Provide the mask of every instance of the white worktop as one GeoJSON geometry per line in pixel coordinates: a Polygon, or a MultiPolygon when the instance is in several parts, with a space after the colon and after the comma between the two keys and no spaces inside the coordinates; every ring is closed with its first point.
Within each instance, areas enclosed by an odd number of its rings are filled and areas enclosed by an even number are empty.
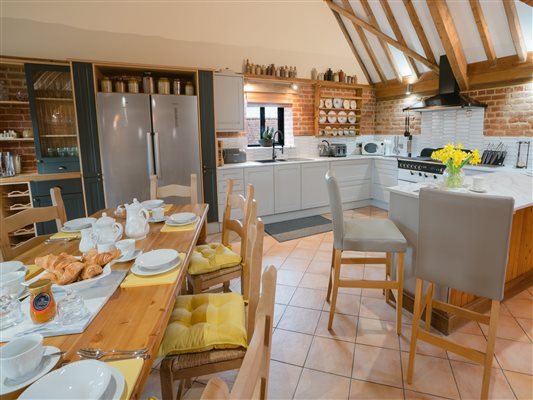
{"type": "Polygon", "coordinates": [[[360,155],[349,155],[345,157],[307,157],[303,156],[297,158],[306,158],[306,160],[284,161],[281,162],[263,163],[256,161],[251,160],[243,163],[227,164],[217,168],[223,170],[225,169],[238,168],[255,167],[262,166],[283,165],[299,163],[325,162],[334,161],[356,160],[369,159],[375,159],[394,160],[398,157],[388,156],[360,155]]]}
{"type": "MultiPolygon", "coordinates": [[[[523,170],[507,169],[489,174],[482,175],[486,182],[487,191],[481,194],[486,194],[498,196],[509,196],[514,198],[515,202],[515,210],[533,206],[533,176],[532,172],[523,170]]],[[[388,188],[391,193],[395,193],[415,198],[418,198],[420,188],[425,187],[439,187],[435,184],[422,182],[395,186],[388,188]]],[[[476,194],[469,189],[472,184],[472,176],[465,177],[465,184],[466,188],[456,189],[445,189],[462,192],[476,194]]]]}

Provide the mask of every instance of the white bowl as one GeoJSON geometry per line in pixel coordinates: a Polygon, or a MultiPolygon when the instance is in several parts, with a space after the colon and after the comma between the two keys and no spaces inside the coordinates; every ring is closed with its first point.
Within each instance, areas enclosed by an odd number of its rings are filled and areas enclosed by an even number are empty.
{"type": "Polygon", "coordinates": [[[20,271],[24,271],[25,273],[29,270],[28,269],[22,262],[18,261],[9,261],[5,262],[0,262],[0,276],[2,276],[5,274],[12,272],[20,271]]]}
{"type": "Polygon", "coordinates": [[[191,223],[195,220],[197,216],[195,213],[189,212],[183,212],[181,213],[176,213],[171,215],[170,218],[170,222],[176,223],[177,224],[186,224],[191,223]]]}
{"type": "Polygon", "coordinates": [[[92,225],[96,220],[96,218],[89,217],[85,218],[79,218],[67,221],[64,225],[63,228],[68,231],[79,231],[79,230],[91,227],[92,225]]]}
{"type": "Polygon", "coordinates": [[[175,262],[179,256],[179,254],[176,250],[170,249],[159,249],[144,253],[137,257],[135,264],[145,269],[160,269],[165,267],[175,262]]]}
{"type": "Polygon", "coordinates": [[[0,348],[0,364],[3,375],[10,379],[18,379],[30,373],[36,369],[40,363],[43,356],[44,349],[43,344],[43,336],[39,334],[30,334],[15,339],[11,341],[4,346],[0,348]]]}
{"type": "Polygon", "coordinates": [[[0,279],[0,296],[5,295],[11,296],[12,295],[17,295],[21,292],[23,288],[22,283],[24,282],[26,273],[25,271],[16,271],[14,272],[10,272],[2,275],[0,279]]]}
{"type": "Polygon", "coordinates": [[[111,376],[111,370],[105,363],[94,360],[82,360],[84,361],[75,362],[59,369],[55,370],[41,378],[25,390],[18,399],[95,399],[100,399],[104,393],[110,382],[111,376]]]}
{"type": "Polygon", "coordinates": [[[160,207],[164,204],[164,201],[159,199],[155,199],[151,200],[148,200],[141,202],[141,206],[146,209],[149,210],[160,207]]]}

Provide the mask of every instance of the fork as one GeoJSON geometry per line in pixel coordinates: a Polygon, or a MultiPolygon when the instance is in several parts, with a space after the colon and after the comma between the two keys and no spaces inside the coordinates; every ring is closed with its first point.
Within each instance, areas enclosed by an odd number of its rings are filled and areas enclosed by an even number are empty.
{"type": "Polygon", "coordinates": [[[135,357],[138,356],[147,356],[147,349],[145,348],[133,350],[121,350],[115,349],[108,351],[104,351],[98,348],[82,348],[77,351],[78,355],[83,358],[99,360],[100,359],[107,356],[112,357],[116,355],[122,355],[135,357]]]}

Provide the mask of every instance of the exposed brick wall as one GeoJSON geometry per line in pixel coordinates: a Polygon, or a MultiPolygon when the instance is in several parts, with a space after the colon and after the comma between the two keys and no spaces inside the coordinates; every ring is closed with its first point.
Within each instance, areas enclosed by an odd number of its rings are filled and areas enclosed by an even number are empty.
{"type": "MultiPolygon", "coordinates": [[[[8,130],[12,129],[20,134],[24,130],[32,127],[29,105],[3,105],[0,105],[0,131],[8,130]]],[[[27,91],[24,70],[23,66],[0,64],[0,81],[3,81],[8,88],[9,100],[18,100],[16,95],[20,92],[27,97],[27,91]]],[[[0,141],[0,151],[8,151],[14,154],[22,154],[22,172],[30,172],[36,170],[35,148],[32,141],[17,142],[11,141],[0,141]]]]}
{"type": "Polygon", "coordinates": [[[292,109],[293,111],[293,136],[314,135],[314,88],[310,85],[302,85],[299,94],[294,96],[292,109]]]}
{"type": "Polygon", "coordinates": [[[375,116],[376,110],[376,105],[375,90],[371,88],[364,88],[362,94],[363,100],[361,118],[360,135],[370,135],[375,133],[376,125],[376,120],[375,116]]]}
{"type": "Polygon", "coordinates": [[[533,136],[533,83],[525,84],[500,88],[476,90],[463,92],[469,96],[482,102],[488,105],[485,111],[485,136],[533,136]]]}
{"type": "MultiPolygon", "coordinates": [[[[411,97],[407,97],[409,98],[390,100],[382,100],[376,102],[375,111],[375,124],[373,133],[378,134],[402,135],[405,130],[405,118],[407,114],[401,110],[417,101],[411,97]]],[[[410,121],[410,132],[413,134],[420,134],[420,113],[416,112],[409,113],[410,121]]]]}

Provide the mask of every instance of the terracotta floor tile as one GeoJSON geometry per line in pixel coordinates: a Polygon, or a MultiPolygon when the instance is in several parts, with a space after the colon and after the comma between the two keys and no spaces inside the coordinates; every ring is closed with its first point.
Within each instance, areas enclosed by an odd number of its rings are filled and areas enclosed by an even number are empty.
{"type": "Polygon", "coordinates": [[[533,320],[517,318],[517,321],[521,327],[526,333],[531,341],[533,341],[533,320]]]}
{"type": "Polygon", "coordinates": [[[533,297],[533,295],[530,290],[526,289],[514,296],[513,298],[519,298],[532,299],[533,297]]]}
{"type": "Polygon", "coordinates": [[[458,328],[456,331],[457,332],[465,333],[470,334],[483,335],[483,332],[478,323],[474,321],[469,321],[464,325],[458,328]]]}
{"type": "Polygon", "coordinates": [[[399,350],[393,350],[364,345],[360,344],[356,344],[355,348],[353,369],[352,374],[352,378],[362,380],[398,387],[402,389],[402,380],[400,354],[399,350]]]}
{"type": "MultiPolygon", "coordinates": [[[[338,313],[352,315],[358,315],[360,306],[360,297],[342,293],[338,293],[336,302],[335,313],[338,313]]],[[[330,303],[326,302],[325,301],[323,310],[329,312],[330,308],[330,303]]]]}
{"type": "Polygon", "coordinates": [[[364,273],[365,267],[360,265],[343,265],[341,266],[340,275],[341,280],[342,279],[353,280],[360,280],[364,279],[364,273]]]}
{"type": "Polygon", "coordinates": [[[295,292],[291,300],[290,305],[300,307],[314,309],[318,310],[322,310],[324,303],[326,299],[326,291],[305,288],[299,287],[295,292]]]}
{"type": "Polygon", "coordinates": [[[325,233],[323,240],[323,243],[333,243],[333,232],[329,232],[325,233]]]}
{"type": "MultiPolygon", "coordinates": [[[[531,341],[527,334],[514,317],[502,315],[499,317],[496,336],[500,338],[508,339],[513,340],[525,342],[531,342],[531,341]]],[[[481,324],[481,328],[485,335],[488,335],[489,328],[487,325],[481,324]]],[[[533,324],[533,320],[523,319],[523,321],[529,321],[533,324]]]]}
{"type": "Polygon", "coordinates": [[[277,326],[279,328],[292,331],[314,335],[320,316],[320,311],[296,307],[287,306],[283,316],[277,326]]]}
{"type": "Polygon", "coordinates": [[[290,301],[297,287],[282,285],[277,284],[279,285],[276,285],[276,297],[275,302],[278,304],[288,304],[290,301]]]}
{"type": "Polygon", "coordinates": [[[371,297],[381,299],[383,302],[385,299],[383,289],[372,289],[364,288],[366,289],[362,289],[362,296],[367,297],[371,297]]]}
{"type": "Polygon", "coordinates": [[[316,237],[318,238],[314,239],[315,236],[311,236],[301,239],[300,242],[296,245],[295,249],[302,249],[315,251],[318,250],[321,242],[322,238],[316,237]]]}
{"type": "Polygon", "coordinates": [[[357,327],[357,317],[355,316],[344,314],[340,314],[336,313],[334,317],[334,322],[331,330],[328,330],[327,326],[329,317],[329,312],[322,312],[318,324],[315,335],[334,339],[355,342],[357,327]]]}
{"type": "MultiPolygon", "coordinates": [[[[466,334],[459,332],[453,332],[452,334],[448,335],[448,339],[464,346],[466,346],[485,353],[486,349],[487,341],[484,336],[476,335],[466,334]]],[[[447,351],[450,360],[454,360],[461,361],[469,363],[475,363],[475,362],[464,357],[458,355],[449,351],[447,351]]],[[[498,368],[499,366],[496,360],[497,359],[493,359],[493,367],[498,368]]]]}
{"type": "MultiPolygon", "coordinates": [[[[392,306],[388,304],[383,300],[374,298],[366,297],[361,297],[361,305],[360,309],[359,314],[362,317],[377,319],[381,319],[389,321],[396,321],[396,309],[392,306]]],[[[409,322],[407,321],[401,321],[404,322],[409,322]]]]}
{"type": "Polygon", "coordinates": [[[533,375],[533,343],[526,343],[502,339],[496,339],[495,352],[497,358],[502,368],[506,370],[533,375]]]}
{"type": "Polygon", "coordinates": [[[302,287],[313,289],[323,290],[327,290],[328,282],[328,277],[324,275],[315,274],[306,272],[303,276],[300,282],[299,286],[302,287]]]}
{"type": "Polygon", "coordinates": [[[367,280],[384,280],[385,278],[385,266],[371,266],[365,265],[364,270],[364,279],[367,280]]]}
{"type": "MultiPolygon", "coordinates": [[[[431,356],[447,359],[447,355],[446,351],[438,347],[425,342],[421,340],[417,340],[417,354],[421,354],[431,356]]],[[[411,329],[412,329],[410,324],[404,324],[402,327],[402,333],[400,337],[400,347],[402,351],[406,352],[410,352],[411,329]]]]}
{"type": "Polygon", "coordinates": [[[507,371],[503,371],[508,380],[516,396],[520,400],[529,400],[533,399],[533,376],[531,375],[523,374],[515,372],[507,371]]]}
{"type": "Polygon", "coordinates": [[[360,317],[358,321],[358,326],[356,342],[361,344],[387,348],[395,350],[399,350],[399,341],[398,336],[396,333],[395,323],[391,322],[364,318],[360,317]]]}
{"type": "Polygon", "coordinates": [[[331,243],[326,242],[322,241],[319,246],[319,250],[332,252],[333,247],[331,243]]]}
{"type": "Polygon", "coordinates": [[[359,288],[352,288],[346,287],[343,287],[339,288],[339,293],[351,295],[356,296],[361,296],[362,290],[359,288]]]}
{"type": "Polygon", "coordinates": [[[429,394],[418,392],[408,390],[404,390],[405,396],[405,400],[437,400],[444,399],[443,397],[431,395],[429,394]]]}
{"type": "Polygon", "coordinates": [[[313,259],[313,260],[318,261],[331,262],[332,257],[332,253],[331,250],[327,251],[321,250],[319,250],[314,254],[313,259]]]}
{"type": "Polygon", "coordinates": [[[348,378],[312,370],[304,369],[301,376],[294,398],[295,399],[309,400],[314,399],[326,399],[330,400],[347,399],[349,395],[350,379],[348,378]]]}
{"type": "Polygon", "coordinates": [[[265,255],[267,256],[286,257],[292,252],[292,249],[287,247],[279,246],[282,244],[275,244],[267,251],[265,255]]]}
{"type": "Polygon", "coordinates": [[[263,256],[262,265],[264,267],[266,267],[270,265],[273,265],[279,270],[283,263],[286,259],[286,257],[272,256],[263,256]]]}
{"type": "Polygon", "coordinates": [[[328,277],[329,277],[330,272],[331,268],[331,263],[328,261],[320,261],[312,260],[309,265],[306,272],[322,275],[328,277]]]}
{"type": "Polygon", "coordinates": [[[197,377],[195,381],[202,384],[207,385],[208,381],[213,378],[217,377],[223,380],[228,386],[231,389],[236,379],[238,372],[237,368],[233,370],[229,370],[197,377]]]}
{"type": "MultiPolygon", "coordinates": [[[[483,366],[476,364],[472,364],[455,361],[451,361],[452,368],[457,384],[462,399],[476,399],[480,397],[481,393],[481,388],[483,373],[483,366]]],[[[512,391],[501,369],[492,368],[491,373],[491,377],[489,389],[489,399],[499,399],[503,400],[512,399],[514,396],[512,391]]]]}
{"type": "Polygon", "coordinates": [[[310,261],[302,259],[289,257],[287,258],[286,258],[281,267],[282,270],[291,270],[295,271],[302,272],[302,273],[306,271],[309,265],[310,261]]]}
{"type": "Polygon", "coordinates": [[[303,366],[312,341],[312,336],[294,332],[287,331],[277,328],[273,334],[271,359],[295,365],[303,366]]]}
{"type": "Polygon", "coordinates": [[[290,399],[294,396],[295,391],[303,368],[292,365],[271,360],[270,365],[270,369],[268,391],[268,398],[271,399],[281,400],[290,399]]]}
{"type": "Polygon", "coordinates": [[[351,385],[349,398],[355,400],[359,399],[372,400],[380,400],[384,399],[391,400],[404,400],[403,390],[398,388],[377,384],[365,381],[356,380],[352,380],[351,385]]]}
{"type": "Polygon", "coordinates": [[[277,283],[279,284],[291,286],[298,286],[298,285],[304,274],[301,272],[289,270],[279,270],[277,274],[277,283]]]}
{"type": "Polygon", "coordinates": [[[293,258],[299,258],[307,260],[312,260],[316,252],[315,250],[297,248],[293,249],[289,255],[289,256],[293,258]]]}
{"type": "Polygon", "coordinates": [[[304,367],[343,376],[351,377],[351,373],[353,360],[354,344],[346,341],[334,340],[322,337],[315,336],[304,367]]]}
{"type": "Polygon", "coordinates": [[[507,308],[514,317],[520,318],[533,319],[533,298],[516,297],[509,300],[504,303],[507,308]]]}
{"type": "Polygon", "coordinates": [[[286,305],[279,304],[275,304],[274,307],[274,314],[273,327],[276,327],[280,320],[286,308],[286,305]]]}

